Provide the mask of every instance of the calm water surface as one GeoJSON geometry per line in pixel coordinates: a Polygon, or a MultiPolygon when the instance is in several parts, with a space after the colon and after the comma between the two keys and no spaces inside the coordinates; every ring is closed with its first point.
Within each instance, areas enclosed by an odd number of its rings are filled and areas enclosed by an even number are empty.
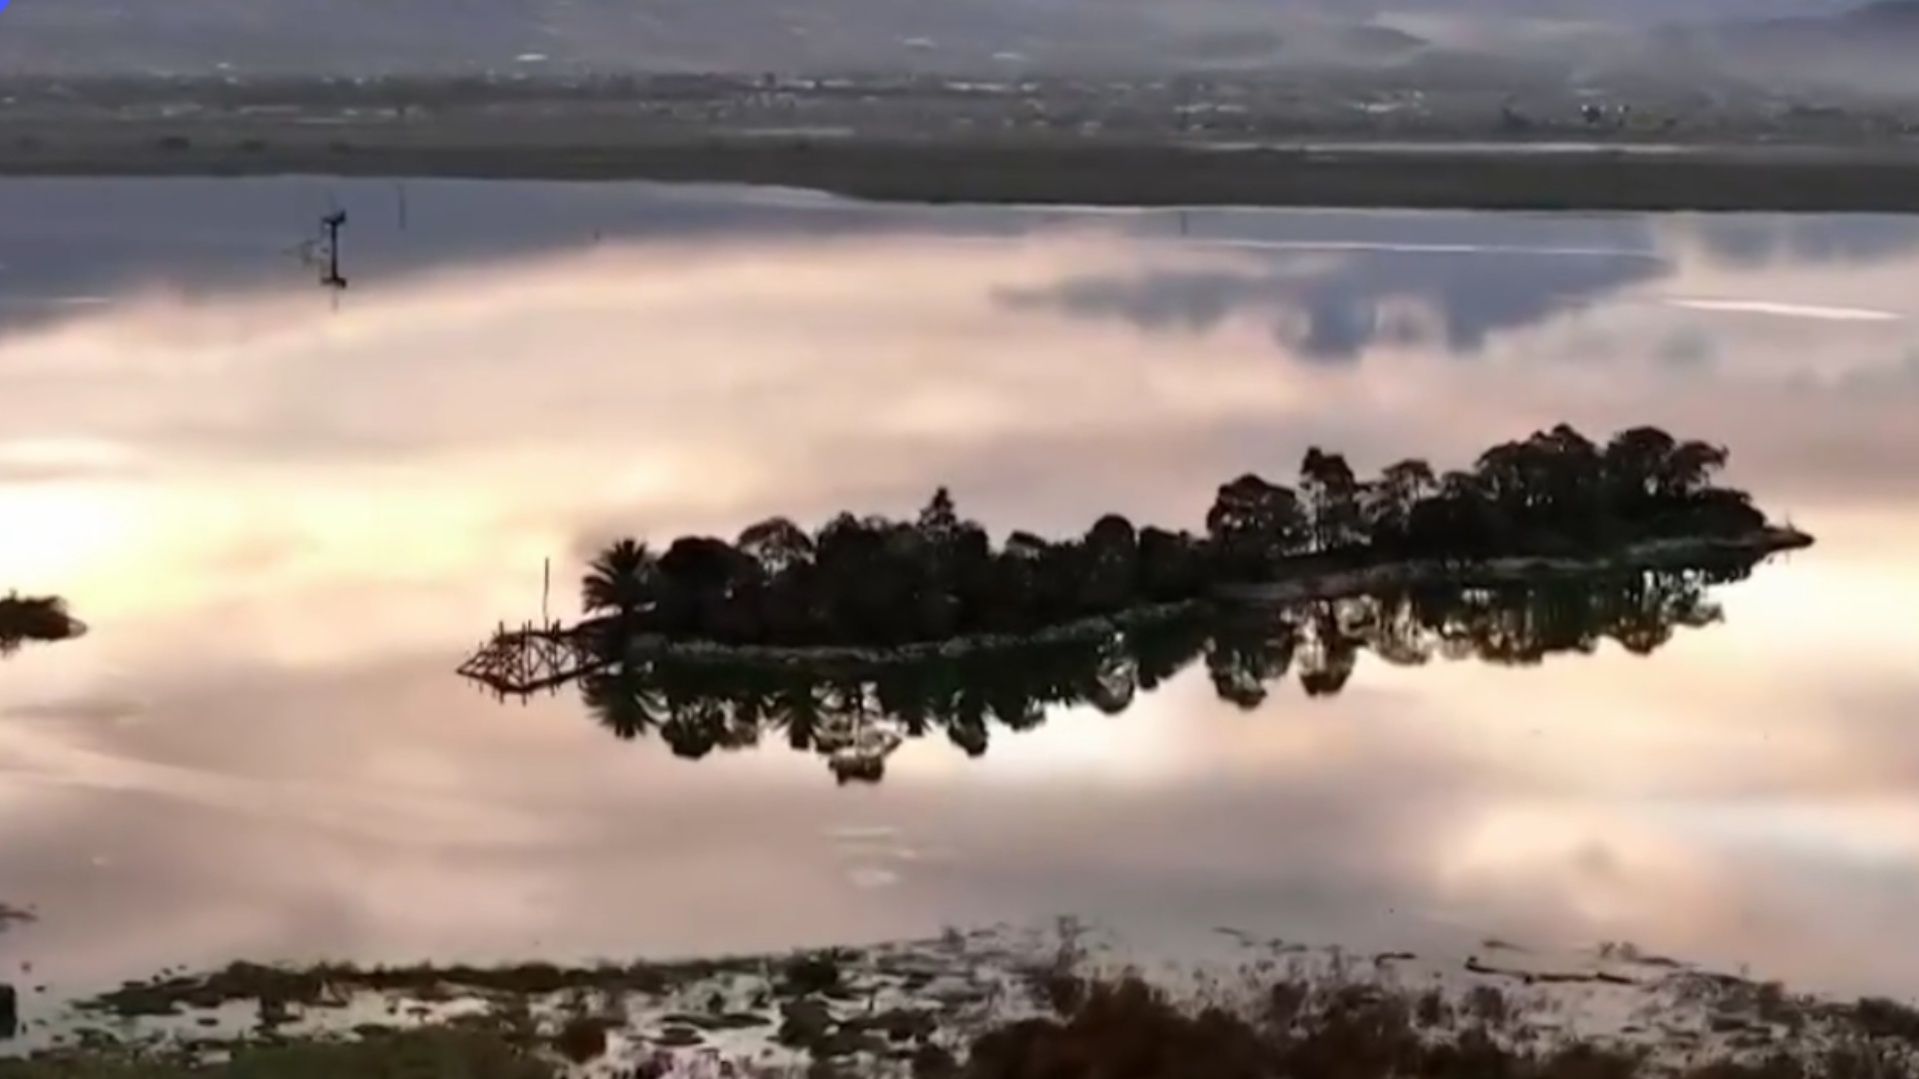
{"type": "Polygon", "coordinates": [[[806,195],[627,186],[289,181],[0,182],[0,587],[65,593],[94,632],[0,662],[0,900],[40,914],[0,935],[0,960],[68,990],[237,957],[404,959],[680,954],[892,937],[1070,912],[1171,941],[1224,926],[1360,947],[1467,946],[1485,936],[1564,947],[1614,940],[1837,990],[1919,991],[1919,370],[1919,219],[1253,212],[1128,213],[856,207],[806,195]],[[542,559],[554,559],[555,614],[570,614],[582,556],[614,533],[732,532],[776,511],[813,523],[840,507],[905,515],[939,482],[994,530],[1079,531],[1102,511],[1196,528],[1217,482],[1252,468],[1284,477],[1311,443],[1343,448],[1364,469],[1414,453],[1457,464],[1484,445],[1564,418],[1596,435],[1644,421],[1733,446],[1732,480],[1822,539],[1819,547],[1715,593],[1726,618],[1640,658],[1612,644],[1522,670],[1467,661],[1398,668],[1366,654],[1340,695],[1310,699],[1293,683],[1248,710],[1219,699],[1199,665],[1115,714],[1068,707],[972,756],[938,735],[907,742],[877,785],[837,785],[822,759],[783,742],[683,761],[656,738],[613,739],[573,692],[503,706],[450,674],[496,620],[538,617],[542,559]],[[288,251],[333,199],[348,209],[348,294],[331,298],[288,251]]]}

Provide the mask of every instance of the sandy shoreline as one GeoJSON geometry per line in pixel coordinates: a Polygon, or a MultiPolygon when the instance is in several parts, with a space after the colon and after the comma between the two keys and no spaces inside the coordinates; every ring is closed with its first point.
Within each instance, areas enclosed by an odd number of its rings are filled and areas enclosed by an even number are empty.
{"type": "Polygon", "coordinates": [[[633,131],[615,124],[560,119],[542,126],[521,120],[403,127],[370,123],[311,126],[176,124],[153,119],[52,129],[0,123],[0,176],[233,176],[298,174],[495,179],[646,180],[780,185],[885,201],[1114,205],[1237,205],[1494,209],[1858,211],[1919,212],[1919,148],[1896,143],[1820,147],[1755,144],[1683,147],[1678,152],[1637,152],[1632,144],[1592,146],[1372,143],[1273,145],[1135,142],[1064,137],[951,139],[762,137],[633,131]]]}

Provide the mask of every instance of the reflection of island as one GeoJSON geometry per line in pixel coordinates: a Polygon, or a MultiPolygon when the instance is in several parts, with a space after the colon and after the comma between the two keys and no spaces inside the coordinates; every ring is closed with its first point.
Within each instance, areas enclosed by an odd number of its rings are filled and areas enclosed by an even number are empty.
{"type": "Polygon", "coordinates": [[[24,597],[11,593],[0,598],[0,655],[9,655],[27,641],[57,641],[78,635],[84,627],[68,614],[63,599],[43,597],[24,597]]]}
{"type": "Polygon", "coordinates": [[[1705,595],[1707,586],[1744,577],[1750,562],[1709,570],[1647,571],[1609,578],[1476,588],[1428,587],[1147,624],[1095,641],[1072,641],[880,665],[782,666],[631,658],[604,636],[602,665],[581,680],[582,697],[598,722],[621,739],[656,737],[686,759],[754,746],[776,731],[793,749],[823,755],[839,782],[879,782],[888,756],[907,740],[939,732],[972,757],[986,753],[994,726],[1018,732],[1044,723],[1049,708],[1090,705],[1110,715],[1125,711],[1137,697],[1202,659],[1218,697],[1250,710],[1293,675],[1308,698],[1338,695],[1353,674],[1363,650],[1399,667],[1465,657],[1496,664],[1532,664],[1557,653],[1590,653],[1606,638],[1637,654],[1650,654],[1668,641],[1677,627],[1705,627],[1721,615],[1705,595]]]}

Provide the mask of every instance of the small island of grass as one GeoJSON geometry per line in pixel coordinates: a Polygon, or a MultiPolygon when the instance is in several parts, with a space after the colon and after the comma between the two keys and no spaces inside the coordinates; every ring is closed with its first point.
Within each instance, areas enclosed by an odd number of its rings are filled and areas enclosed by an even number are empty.
{"type": "Polygon", "coordinates": [[[23,597],[14,592],[0,597],[0,655],[10,654],[28,641],[57,641],[76,636],[83,630],[83,626],[69,615],[64,600],[52,597],[23,597]]]}
{"type": "Polygon", "coordinates": [[[632,649],[714,658],[803,662],[819,659],[875,661],[1099,634],[1217,602],[1290,602],[1432,583],[1478,585],[1568,576],[1749,563],[1771,552],[1811,544],[1803,533],[1770,525],[1746,493],[1714,484],[1729,457],[1725,448],[1644,426],[1623,431],[1601,446],[1564,424],[1485,451],[1470,469],[1440,473],[1420,459],[1391,464],[1373,479],[1361,479],[1342,455],[1313,448],[1304,458],[1296,488],[1247,474],[1220,486],[1201,534],[1135,525],[1117,514],[1102,517],[1081,537],[1055,541],[1018,531],[996,548],[981,524],[962,518],[943,487],[912,522],[842,513],[813,533],[782,517],[751,525],[733,542],[703,535],[677,538],[660,554],[634,538],[613,542],[593,560],[581,589],[588,620],[573,628],[531,631],[546,637],[594,635],[632,649]]]}

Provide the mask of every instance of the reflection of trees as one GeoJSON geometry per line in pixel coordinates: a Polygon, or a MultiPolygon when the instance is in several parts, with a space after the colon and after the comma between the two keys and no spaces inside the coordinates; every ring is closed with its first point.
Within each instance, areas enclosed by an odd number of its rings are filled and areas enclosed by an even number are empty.
{"type": "Polygon", "coordinates": [[[1039,726],[1054,707],[1088,705],[1114,715],[1180,671],[1201,660],[1218,697],[1248,710],[1258,707],[1293,675],[1306,697],[1337,696],[1354,674],[1362,650],[1399,667],[1466,658],[1504,665],[1535,664],[1553,654],[1590,654],[1607,638],[1634,654],[1649,654],[1669,641],[1677,627],[1704,627],[1719,619],[1719,607],[1706,596],[1710,585],[1741,579],[1750,566],[1645,573],[1602,581],[1564,581],[1482,588],[1432,586],[1140,627],[1103,641],[1055,643],[858,670],[836,671],[664,660],[612,663],[582,680],[582,699],[599,722],[620,739],[658,737],[675,755],[698,760],[717,750],[741,750],[777,734],[794,750],[819,754],[840,782],[878,782],[890,754],[907,741],[941,732],[969,757],[985,754],[996,727],[1016,732],[1039,726]]]}

